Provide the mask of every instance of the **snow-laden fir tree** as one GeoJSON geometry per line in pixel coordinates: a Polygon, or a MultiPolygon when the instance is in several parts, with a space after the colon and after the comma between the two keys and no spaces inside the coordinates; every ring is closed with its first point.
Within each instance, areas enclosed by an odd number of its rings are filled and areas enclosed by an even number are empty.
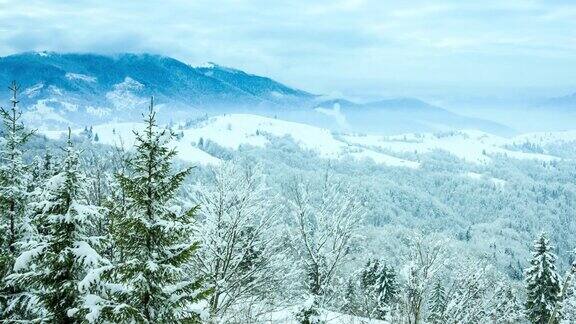
{"type": "Polygon", "coordinates": [[[196,277],[189,266],[199,246],[198,241],[194,239],[194,219],[197,207],[183,210],[175,204],[175,197],[182,183],[189,173],[190,169],[172,173],[171,162],[176,153],[168,144],[172,135],[168,129],[158,130],[152,99],[145,121],[146,126],[143,132],[136,132],[135,154],[129,161],[129,172],[117,174],[119,184],[126,196],[126,205],[125,216],[115,219],[113,238],[115,248],[121,257],[106,279],[115,284],[107,297],[100,299],[96,296],[94,303],[101,307],[99,311],[107,320],[115,322],[162,323],[176,323],[198,319],[197,303],[205,297],[207,293],[200,279],[196,277]]]}
{"type": "Polygon", "coordinates": [[[447,304],[445,290],[440,281],[437,281],[432,291],[430,299],[428,303],[428,322],[432,324],[440,324],[445,322],[444,312],[447,304]]]}
{"type": "Polygon", "coordinates": [[[198,234],[202,245],[194,259],[196,267],[206,279],[212,290],[209,299],[209,307],[211,318],[232,322],[231,316],[238,318],[238,313],[247,313],[251,308],[256,312],[262,312],[263,308],[282,292],[281,283],[289,278],[285,263],[285,248],[280,236],[282,232],[278,219],[278,209],[274,202],[274,197],[264,182],[264,178],[260,167],[237,161],[230,161],[210,170],[209,181],[205,184],[193,186],[190,193],[194,204],[200,204],[198,227],[198,234]]]}
{"type": "Polygon", "coordinates": [[[35,294],[40,302],[42,309],[29,311],[33,313],[42,313],[42,320],[53,323],[72,323],[81,321],[78,311],[82,306],[89,287],[92,283],[89,274],[92,269],[109,263],[97,253],[100,238],[93,235],[94,225],[102,215],[100,208],[88,204],[86,198],[85,177],[80,169],[78,153],[73,146],[69,131],[67,144],[64,149],[65,157],[58,173],[47,180],[46,184],[35,192],[30,203],[35,231],[20,243],[21,253],[15,261],[13,274],[8,277],[8,282],[25,287],[29,293],[35,294]]]}
{"type": "Polygon", "coordinates": [[[360,311],[361,309],[360,298],[358,292],[359,290],[357,286],[358,278],[355,276],[353,276],[347,280],[344,295],[342,308],[342,312],[346,314],[357,315],[361,315],[360,311]]]}
{"type": "Polygon", "coordinates": [[[3,132],[0,144],[0,253],[0,320],[18,310],[13,308],[7,309],[8,304],[15,305],[15,300],[23,296],[17,287],[9,286],[4,279],[12,273],[13,263],[19,251],[16,243],[21,239],[29,222],[25,216],[25,208],[31,182],[31,176],[27,166],[23,161],[23,156],[24,145],[32,135],[33,131],[28,131],[21,121],[22,113],[19,109],[17,96],[20,86],[14,82],[9,87],[12,94],[10,109],[0,108],[0,116],[2,120],[3,132]]]}
{"type": "Polygon", "coordinates": [[[345,313],[368,318],[386,320],[389,316],[397,301],[399,288],[394,270],[383,262],[377,259],[370,259],[362,269],[348,280],[345,291],[343,310],[345,313]]]}
{"type": "MultiPolygon", "coordinates": [[[[530,265],[526,270],[526,280],[527,300],[525,304],[527,315],[531,322],[535,324],[544,324],[549,323],[550,318],[554,309],[560,301],[561,283],[561,279],[557,272],[555,263],[557,258],[552,251],[553,247],[550,242],[545,233],[542,233],[534,243],[530,265]]],[[[552,323],[557,323],[559,318],[561,318],[561,313],[557,312],[556,319],[552,319],[552,323]]]]}
{"type": "Polygon", "coordinates": [[[363,315],[370,318],[385,319],[391,308],[392,304],[396,302],[398,287],[394,270],[379,260],[369,260],[360,275],[361,293],[363,297],[363,304],[365,308],[363,315]]]}
{"type": "Polygon", "coordinates": [[[122,255],[117,247],[113,243],[113,237],[114,233],[121,233],[121,231],[117,226],[118,220],[124,217],[127,211],[129,199],[117,180],[118,175],[124,175],[128,173],[129,168],[128,164],[130,152],[121,146],[115,146],[109,157],[109,164],[110,170],[104,175],[104,180],[107,184],[107,189],[103,204],[107,212],[106,222],[108,242],[104,253],[110,260],[119,261],[123,261],[122,255]]]}

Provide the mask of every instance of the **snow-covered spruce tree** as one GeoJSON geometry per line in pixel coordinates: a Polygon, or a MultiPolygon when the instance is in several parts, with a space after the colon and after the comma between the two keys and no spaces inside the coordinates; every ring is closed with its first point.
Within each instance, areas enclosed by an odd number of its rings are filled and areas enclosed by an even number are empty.
{"type": "Polygon", "coordinates": [[[94,225],[102,215],[101,209],[88,204],[86,198],[85,176],[80,170],[78,152],[74,149],[69,131],[67,145],[64,149],[65,158],[57,174],[48,179],[44,187],[36,191],[30,202],[36,232],[21,242],[21,253],[15,261],[14,273],[7,278],[9,283],[24,287],[30,292],[35,293],[45,312],[41,320],[53,323],[72,323],[82,320],[77,312],[83,304],[87,290],[92,283],[87,276],[91,269],[107,264],[108,261],[102,258],[97,251],[100,238],[93,235],[94,225]]]}
{"type": "Polygon", "coordinates": [[[397,297],[398,287],[394,270],[379,260],[369,260],[360,275],[360,296],[362,296],[362,304],[364,309],[362,315],[370,318],[385,319],[397,297]]]}
{"type": "Polygon", "coordinates": [[[264,179],[260,167],[247,164],[241,165],[239,161],[230,161],[210,170],[209,183],[194,186],[190,189],[191,201],[200,205],[199,213],[198,230],[201,247],[195,255],[195,266],[206,279],[213,292],[208,296],[211,319],[229,321],[231,316],[246,312],[253,307],[255,312],[262,312],[265,307],[274,306],[269,305],[280,291],[281,282],[288,279],[288,274],[283,267],[285,258],[285,249],[280,237],[281,233],[278,220],[278,209],[274,203],[274,196],[264,183],[264,179]]]}
{"type": "Polygon", "coordinates": [[[115,146],[111,153],[109,164],[110,170],[104,175],[104,180],[107,184],[107,191],[103,203],[107,212],[106,219],[108,243],[103,253],[109,259],[115,262],[119,262],[124,260],[117,246],[113,242],[113,234],[123,232],[117,226],[118,220],[124,217],[127,211],[129,198],[117,180],[118,175],[127,175],[129,168],[128,164],[130,152],[122,146],[115,146]]]}
{"type": "Polygon", "coordinates": [[[309,323],[317,321],[319,310],[334,297],[334,280],[342,263],[347,256],[352,242],[356,234],[356,230],[362,220],[364,209],[362,200],[356,192],[342,182],[333,181],[327,174],[320,185],[312,190],[312,184],[304,181],[292,181],[287,188],[286,201],[287,211],[290,221],[290,231],[289,236],[291,247],[305,275],[303,282],[306,292],[306,301],[302,310],[297,316],[298,320],[304,323],[309,323]]]}
{"type": "MultiPolygon", "coordinates": [[[[534,243],[530,265],[526,270],[526,280],[527,300],[525,305],[528,317],[532,323],[539,324],[544,324],[549,323],[550,318],[554,309],[560,301],[561,283],[561,279],[556,270],[556,256],[552,251],[553,247],[547,237],[543,232],[534,243]]],[[[561,312],[557,312],[556,318],[561,318],[561,312]]],[[[552,319],[552,323],[559,323],[558,319],[552,319]]]]}
{"type": "Polygon", "coordinates": [[[152,100],[145,120],[146,126],[144,132],[136,132],[135,154],[129,161],[129,172],[116,174],[119,184],[126,196],[126,207],[125,216],[115,219],[113,238],[114,244],[121,258],[115,265],[110,274],[106,279],[122,288],[111,291],[109,300],[98,300],[101,313],[105,319],[115,322],[160,323],[173,323],[197,320],[198,314],[195,308],[195,304],[206,297],[209,292],[203,288],[202,281],[194,276],[189,266],[200,244],[194,239],[194,220],[197,208],[183,210],[176,205],[174,199],[177,192],[190,169],[173,173],[171,169],[171,161],[177,152],[167,146],[172,136],[168,129],[159,130],[156,124],[155,113],[152,100]]]}
{"type": "Polygon", "coordinates": [[[440,324],[445,322],[444,313],[447,304],[445,292],[441,282],[437,281],[432,291],[430,299],[428,303],[428,322],[432,324],[440,324]]]}
{"type": "Polygon", "coordinates": [[[344,304],[342,308],[345,313],[372,319],[379,319],[383,320],[387,319],[391,309],[393,309],[397,300],[398,286],[394,270],[383,262],[377,259],[370,259],[359,273],[354,274],[347,282],[344,299],[344,304]]]}
{"type": "Polygon", "coordinates": [[[24,145],[35,132],[27,130],[21,121],[22,112],[18,108],[18,101],[17,96],[20,86],[14,82],[9,87],[12,94],[11,103],[11,109],[0,108],[0,116],[2,120],[3,130],[0,153],[0,277],[0,321],[11,314],[18,311],[14,299],[19,299],[20,292],[17,287],[7,285],[5,278],[12,273],[14,260],[19,252],[17,243],[22,237],[28,222],[25,216],[25,208],[31,182],[31,175],[22,157],[24,145]],[[13,306],[8,308],[9,303],[13,306]]]}

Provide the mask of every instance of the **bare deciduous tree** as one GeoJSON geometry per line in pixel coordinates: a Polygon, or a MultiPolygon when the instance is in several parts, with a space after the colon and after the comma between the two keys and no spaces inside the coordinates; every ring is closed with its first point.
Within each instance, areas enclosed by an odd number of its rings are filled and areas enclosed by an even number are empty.
{"type": "MultiPolygon", "coordinates": [[[[279,235],[278,208],[274,204],[274,199],[265,185],[259,167],[247,166],[240,167],[231,161],[211,170],[209,183],[192,188],[190,193],[194,202],[200,205],[198,232],[201,238],[201,248],[196,257],[196,266],[207,279],[212,289],[209,299],[209,309],[212,319],[223,318],[235,314],[234,307],[240,305],[244,310],[251,305],[269,300],[278,288],[281,268],[280,264],[284,262],[283,249],[279,235]]],[[[259,312],[256,306],[253,312],[259,312]]]]}
{"type": "Polygon", "coordinates": [[[291,246],[300,263],[300,267],[307,279],[304,285],[309,296],[310,310],[320,307],[330,299],[333,281],[338,270],[348,253],[352,241],[356,234],[356,230],[360,224],[364,213],[363,201],[356,191],[343,182],[334,181],[331,176],[326,175],[319,187],[314,188],[310,182],[295,180],[288,184],[286,191],[286,206],[289,217],[291,231],[289,235],[291,242],[291,246]]]}
{"type": "Polygon", "coordinates": [[[406,322],[410,324],[416,324],[420,322],[423,314],[425,298],[428,291],[433,285],[434,276],[443,265],[444,257],[444,242],[440,241],[433,241],[425,240],[421,235],[417,235],[412,239],[411,248],[408,258],[409,262],[407,268],[407,280],[405,288],[405,293],[403,302],[406,322]]]}

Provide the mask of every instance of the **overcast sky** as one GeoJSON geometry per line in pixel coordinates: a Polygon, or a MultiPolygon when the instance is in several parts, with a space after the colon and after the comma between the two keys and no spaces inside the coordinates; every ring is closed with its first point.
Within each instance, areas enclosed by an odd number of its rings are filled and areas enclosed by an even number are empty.
{"type": "Polygon", "coordinates": [[[0,56],[24,51],[43,50],[66,52],[148,52],[168,55],[194,65],[209,61],[272,77],[293,86],[317,93],[338,94],[359,98],[371,98],[402,95],[442,95],[448,93],[475,93],[482,94],[549,90],[553,92],[576,90],[576,1],[461,0],[435,1],[335,0],[325,1],[293,0],[289,1],[249,0],[208,1],[202,0],[124,1],[116,0],[34,1],[0,1],[0,56]]]}

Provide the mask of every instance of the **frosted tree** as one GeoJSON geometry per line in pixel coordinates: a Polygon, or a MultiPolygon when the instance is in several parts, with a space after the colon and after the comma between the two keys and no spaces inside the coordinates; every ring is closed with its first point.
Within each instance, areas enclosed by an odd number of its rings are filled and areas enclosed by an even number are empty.
{"type": "Polygon", "coordinates": [[[500,278],[496,279],[491,267],[486,262],[480,262],[464,259],[460,259],[455,270],[451,275],[452,279],[448,287],[446,295],[447,301],[444,312],[444,319],[451,323],[475,323],[488,321],[489,310],[493,307],[492,304],[494,288],[500,278]]]}
{"type": "Polygon", "coordinates": [[[437,281],[433,289],[428,305],[428,322],[432,324],[439,324],[445,322],[444,313],[446,306],[447,302],[446,298],[446,294],[443,287],[441,282],[437,281]]]}
{"type": "Polygon", "coordinates": [[[189,266],[200,244],[194,239],[194,219],[197,207],[184,210],[175,204],[175,195],[191,169],[173,172],[171,161],[177,152],[167,146],[171,138],[171,133],[165,129],[161,130],[157,127],[152,99],[145,121],[146,126],[143,132],[136,132],[135,154],[129,161],[129,172],[116,174],[119,184],[126,196],[126,214],[115,220],[113,239],[115,247],[121,257],[112,270],[102,271],[104,280],[114,284],[106,297],[101,299],[95,297],[93,303],[99,306],[101,315],[111,321],[120,322],[166,323],[198,320],[197,302],[204,298],[207,292],[202,289],[202,281],[195,277],[189,266]]]}
{"type": "Polygon", "coordinates": [[[341,182],[334,181],[326,174],[320,186],[313,190],[310,183],[303,181],[294,181],[288,184],[286,198],[287,212],[291,221],[291,232],[289,236],[293,250],[299,261],[306,278],[304,285],[308,296],[302,312],[298,315],[298,319],[303,322],[313,322],[317,317],[319,308],[332,298],[334,280],[340,267],[347,256],[353,240],[364,213],[363,202],[356,192],[341,182]]]}
{"type": "Polygon", "coordinates": [[[190,193],[193,201],[200,205],[199,213],[198,230],[201,247],[194,257],[196,267],[206,279],[212,290],[209,296],[209,306],[212,319],[225,319],[253,306],[263,306],[266,302],[270,302],[281,289],[282,280],[288,280],[288,274],[285,270],[285,254],[278,219],[278,208],[273,194],[264,183],[260,167],[247,165],[241,166],[236,162],[226,162],[219,166],[210,170],[209,182],[193,186],[190,193]]]}
{"type": "Polygon", "coordinates": [[[396,302],[398,287],[394,270],[383,262],[376,260],[369,260],[360,275],[360,290],[363,297],[364,315],[370,318],[385,319],[391,308],[392,303],[396,302]]]}
{"type": "Polygon", "coordinates": [[[563,320],[568,320],[566,321],[572,322],[576,320],[576,305],[574,284],[573,282],[576,275],[576,261],[573,261],[572,265],[565,275],[564,281],[561,288],[560,298],[560,302],[556,304],[553,311],[549,321],[550,322],[560,317],[559,314],[560,309],[564,310],[563,315],[563,320]]]}
{"type": "MultiPolygon", "coordinates": [[[[568,273],[565,280],[562,291],[563,303],[562,302],[563,316],[563,323],[572,323],[576,322],[576,285],[574,284],[576,273],[576,261],[574,261],[571,268],[568,273]]],[[[558,309],[561,306],[557,306],[558,309]]]]}
{"type": "Polygon", "coordinates": [[[424,312],[423,308],[426,295],[432,286],[433,280],[436,274],[442,267],[446,258],[445,253],[445,242],[440,240],[426,240],[421,235],[415,234],[410,243],[410,250],[408,256],[408,263],[404,271],[405,275],[404,295],[402,299],[405,316],[409,324],[416,324],[420,322],[424,312]]]}
{"type": "MultiPolygon", "coordinates": [[[[534,243],[530,265],[526,270],[526,280],[527,300],[525,305],[528,317],[532,323],[539,324],[549,323],[554,309],[559,302],[561,288],[560,277],[556,271],[556,256],[552,251],[553,247],[547,237],[543,232],[534,243]]],[[[558,319],[552,318],[551,323],[557,323],[558,319]]],[[[561,313],[557,311],[557,318],[561,318],[561,313]]]]}
{"type": "Polygon", "coordinates": [[[362,270],[348,281],[346,288],[345,295],[344,311],[351,314],[369,318],[386,320],[391,310],[397,302],[398,290],[399,289],[394,270],[383,262],[377,259],[373,259],[368,261],[362,270]]]}
{"type": "Polygon", "coordinates": [[[100,209],[87,203],[85,181],[78,162],[78,153],[74,148],[69,134],[67,145],[64,149],[65,157],[59,172],[48,180],[43,188],[39,189],[29,204],[34,215],[35,235],[31,235],[21,243],[21,253],[15,261],[13,274],[8,277],[8,282],[25,287],[36,294],[45,312],[43,320],[55,323],[69,323],[80,321],[78,310],[83,305],[87,290],[92,283],[87,276],[91,270],[108,262],[99,255],[97,248],[100,238],[92,235],[95,224],[102,214],[100,209]]]}
{"type": "Polygon", "coordinates": [[[498,285],[495,292],[492,305],[490,308],[489,315],[490,320],[495,323],[512,324],[521,322],[525,319],[523,306],[518,297],[518,292],[507,284],[503,283],[498,285]]]}
{"type": "Polygon", "coordinates": [[[3,279],[12,273],[14,260],[19,252],[17,242],[21,239],[28,224],[28,220],[25,216],[25,209],[31,183],[31,175],[22,157],[24,146],[34,132],[27,130],[21,121],[22,112],[19,110],[17,97],[20,86],[14,82],[8,87],[12,94],[10,109],[0,108],[0,115],[3,126],[3,137],[1,142],[0,161],[0,234],[0,281],[0,316],[0,320],[16,310],[11,307],[6,309],[8,304],[13,304],[13,299],[18,297],[21,293],[17,287],[8,285],[3,279]]]}

